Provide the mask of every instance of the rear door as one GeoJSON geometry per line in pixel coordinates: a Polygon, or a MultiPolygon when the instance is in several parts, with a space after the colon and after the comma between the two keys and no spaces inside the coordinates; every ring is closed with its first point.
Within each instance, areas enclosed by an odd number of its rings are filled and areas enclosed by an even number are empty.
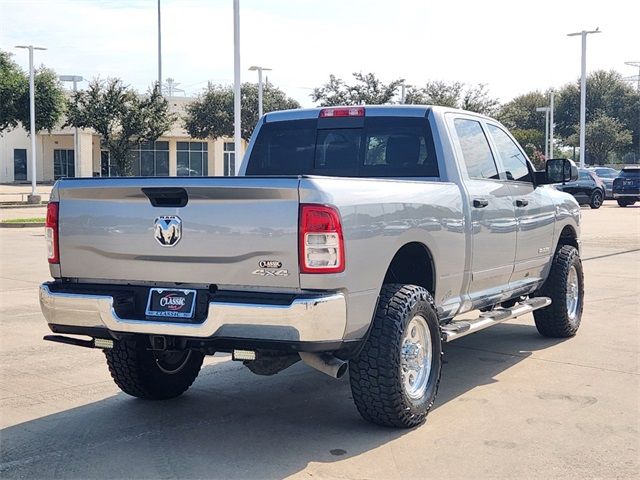
{"type": "Polygon", "coordinates": [[[495,151],[501,175],[501,182],[505,182],[511,193],[511,198],[515,211],[517,226],[517,243],[514,270],[510,280],[511,287],[515,288],[539,281],[552,253],[552,243],[554,235],[555,221],[555,206],[547,192],[546,188],[537,188],[533,183],[533,170],[525,154],[512,137],[500,126],[487,121],[487,129],[495,151]]]}
{"type": "Polygon", "coordinates": [[[456,116],[451,119],[459,164],[468,196],[472,235],[471,280],[468,293],[472,301],[482,301],[498,296],[507,289],[512,272],[516,249],[516,231],[515,212],[508,186],[500,180],[498,169],[481,120],[476,117],[456,116]]]}
{"type": "Polygon", "coordinates": [[[107,280],[118,281],[256,286],[297,288],[299,284],[297,243],[298,201],[298,178],[247,178],[231,177],[187,178],[127,178],[63,180],[59,182],[60,214],[60,255],[62,276],[95,281],[107,280]]]}

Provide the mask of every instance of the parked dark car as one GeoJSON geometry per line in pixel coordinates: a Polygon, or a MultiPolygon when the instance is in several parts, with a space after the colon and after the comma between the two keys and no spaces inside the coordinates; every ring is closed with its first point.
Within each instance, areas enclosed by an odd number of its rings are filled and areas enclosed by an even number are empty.
{"type": "Polygon", "coordinates": [[[618,177],[620,171],[613,168],[607,167],[594,167],[589,170],[594,172],[603,182],[605,186],[605,199],[614,199],[612,190],[613,184],[614,179],[618,177]]]}
{"type": "Polygon", "coordinates": [[[620,174],[613,182],[613,195],[620,207],[626,207],[632,205],[637,201],[640,200],[640,167],[624,167],[620,174]]]}
{"type": "Polygon", "coordinates": [[[577,180],[572,182],[557,186],[557,189],[573,195],[580,205],[588,205],[593,209],[599,209],[604,201],[606,188],[601,179],[592,171],[585,169],[579,169],[579,175],[577,180]]]}

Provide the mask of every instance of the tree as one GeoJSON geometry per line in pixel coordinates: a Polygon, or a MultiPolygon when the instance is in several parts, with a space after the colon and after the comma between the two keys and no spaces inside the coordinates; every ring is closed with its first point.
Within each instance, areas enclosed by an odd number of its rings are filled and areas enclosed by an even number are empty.
{"type": "MultiPolygon", "coordinates": [[[[204,93],[186,107],[184,122],[185,128],[190,135],[195,138],[205,138],[234,137],[234,111],[233,107],[234,95],[232,86],[209,85],[204,93]]],[[[245,140],[249,140],[258,121],[258,85],[251,83],[244,83],[241,87],[241,135],[245,140]]],[[[300,108],[299,102],[290,98],[281,90],[268,82],[264,85],[263,94],[263,109],[265,113],[274,111],[300,108]]]]}
{"type": "Polygon", "coordinates": [[[526,151],[528,155],[532,160],[536,158],[542,159],[541,152],[545,151],[545,114],[536,111],[536,108],[545,106],[549,103],[548,94],[537,91],[533,91],[528,93],[521,95],[502,105],[497,112],[497,118],[510,130],[513,135],[526,151]]]}
{"type": "Polygon", "coordinates": [[[329,82],[320,87],[314,89],[311,95],[312,100],[322,106],[351,105],[379,105],[392,103],[393,98],[397,95],[399,88],[403,81],[402,79],[394,80],[388,84],[385,84],[372,73],[365,74],[356,72],[352,74],[356,82],[350,85],[341,79],[332,74],[330,77],[329,82]]]}
{"type": "Polygon", "coordinates": [[[100,134],[104,146],[108,149],[119,174],[127,177],[133,174],[133,159],[130,153],[135,143],[143,141],[154,141],[170,128],[175,118],[169,111],[168,103],[161,94],[156,84],[146,96],[141,96],[118,79],[113,78],[105,81],[95,80],[91,82],[86,90],[75,92],[68,103],[66,125],[82,128],[90,128],[100,134]]]}
{"type": "MultiPolygon", "coordinates": [[[[9,53],[0,50],[0,132],[12,129],[21,124],[25,130],[30,130],[30,125],[29,75],[23,71],[18,66],[11,58],[9,53]]],[[[58,123],[64,111],[64,93],[53,71],[44,67],[36,69],[34,82],[35,88],[36,122],[36,131],[46,130],[51,131],[58,123]]]]}
{"type": "Polygon", "coordinates": [[[461,109],[472,111],[485,115],[492,116],[496,111],[499,104],[498,100],[490,97],[485,84],[478,84],[478,85],[467,88],[461,100],[461,109]]]}
{"type": "Polygon", "coordinates": [[[460,108],[460,99],[464,88],[464,84],[460,82],[455,82],[449,83],[442,81],[430,81],[423,88],[411,87],[405,99],[405,103],[410,104],[435,105],[456,108],[460,108]]]}
{"type": "Polygon", "coordinates": [[[617,119],[602,114],[587,123],[585,130],[585,146],[589,155],[588,158],[590,164],[601,164],[606,163],[610,153],[627,147],[632,141],[631,131],[624,128],[624,125],[617,119]]]}
{"type": "MultiPolygon", "coordinates": [[[[640,154],[640,94],[624,81],[619,73],[612,71],[605,71],[601,70],[590,73],[587,78],[586,103],[586,122],[590,122],[603,115],[613,118],[620,122],[623,128],[631,131],[632,140],[623,147],[618,147],[622,152],[630,150],[634,146],[640,154]]],[[[562,87],[557,98],[555,119],[557,132],[567,141],[579,126],[580,104],[580,92],[579,81],[562,87]]]]}
{"type": "Polygon", "coordinates": [[[461,82],[430,81],[423,87],[410,87],[404,103],[411,104],[418,104],[443,106],[468,110],[487,115],[493,115],[498,105],[497,99],[491,98],[484,84],[479,84],[475,86],[468,86],[461,82]]]}

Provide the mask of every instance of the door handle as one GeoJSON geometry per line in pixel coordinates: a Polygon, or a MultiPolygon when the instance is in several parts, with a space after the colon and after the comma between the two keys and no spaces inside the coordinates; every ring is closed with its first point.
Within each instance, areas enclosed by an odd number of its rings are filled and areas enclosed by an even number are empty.
{"type": "Polygon", "coordinates": [[[483,208],[487,206],[488,206],[488,200],[484,199],[474,199],[473,202],[473,206],[476,208],[483,208]]]}
{"type": "Polygon", "coordinates": [[[525,207],[529,204],[528,200],[524,199],[517,199],[516,202],[516,206],[519,207],[525,207]]]}

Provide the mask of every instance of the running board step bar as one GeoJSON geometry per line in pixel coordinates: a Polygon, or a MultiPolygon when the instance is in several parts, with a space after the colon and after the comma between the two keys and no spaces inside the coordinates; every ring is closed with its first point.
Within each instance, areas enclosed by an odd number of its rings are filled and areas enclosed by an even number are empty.
{"type": "Polygon", "coordinates": [[[534,297],[526,300],[511,308],[507,309],[501,308],[482,313],[477,319],[453,321],[441,327],[444,341],[449,342],[505,321],[511,319],[518,317],[536,310],[546,307],[551,304],[551,299],[547,297],[534,297]]]}

